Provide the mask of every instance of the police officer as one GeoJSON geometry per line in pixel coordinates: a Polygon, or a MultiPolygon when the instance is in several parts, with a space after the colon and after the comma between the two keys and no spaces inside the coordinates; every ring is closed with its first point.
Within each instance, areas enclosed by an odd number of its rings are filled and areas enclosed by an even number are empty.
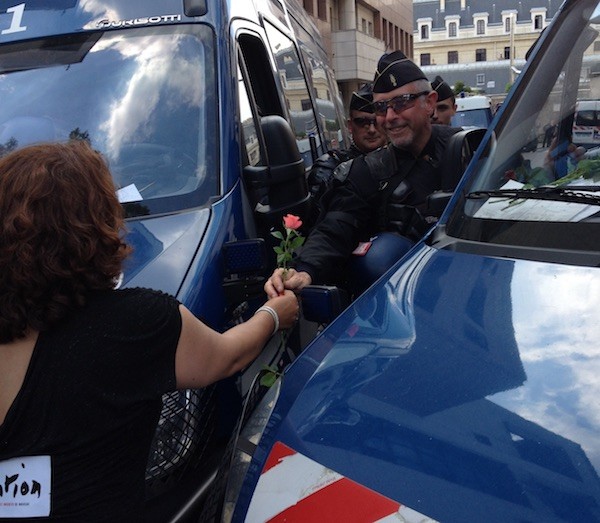
{"type": "Polygon", "coordinates": [[[387,137],[379,125],[374,114],[372,88],[371,84],[366,84],[352,94],[349,107],[349,116],[347,120],[347,127],[352,139],[352,143],[348,149],[332,150],[323,155],[314,163],[308,176],[308,185],[314,201],[317,206],[316,215],[320,211],[319,203],[322,196],[332,186],[333,172],[339,164],[375,150],[387,143],[387,137]]]}
{"type": "Polygon", "coordinates": [[[452,117],[456,114],[457,106],[454,92],[450,86],[438,75],[431,84],[433,89],[438,93],[438,98],[435,109],[431,118],[433,124],[451,125],[452,117]]]}
{"type": "MultiPolygon", "coordinates": [[[[373,86],[373,104],[377,120],[387,134],[389,145],[340,165],[336,171],[336,186],[326,194],[326,214],[309,235],[292,269],[287,271],[284,283],[282,269],[276,269],[264,286],[268,296],[274,296],[286,289],[299,290],[312,283],[337,283],[336,278],[359,246],[357,254],[367,253],[363,270],[369,266],[368,257],[387,256],[385,262],[375,264],[383,270],[405,253],[408,247],[424,235],[437,218],[427,214],[427,196],[439,189],[451,190],[455,187],[442,187],[441,160],[448,138],[461,129],[431,124],[430,119],[438,96],[420,68],[399,51],[382,56],[378,64],[373,86]],[[369,244],[373,236],[386,238],[382,249],[377,248],[378,239],[369,244]],[[360,242],[364,242],[369,248],[362,249],[360,242]]],[[[379,274],[371,274],[371,280],[379,274]]]]}

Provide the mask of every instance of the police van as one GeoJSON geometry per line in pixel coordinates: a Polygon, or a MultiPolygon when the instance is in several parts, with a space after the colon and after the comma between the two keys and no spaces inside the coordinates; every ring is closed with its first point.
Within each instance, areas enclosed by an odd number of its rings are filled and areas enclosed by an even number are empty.
{"type": "Polygon", "coordinates": [[[574,143],[587,148],[591,148],[600,146],[600,100],[579,100],[576,105],[575,118],[572,130],[574,143]]]}
{"type": "Polygon", "coordinates": [[[529,523],[600,521],[600,321],[600,157],[576,149],[572,135],[576,101],[600,90],[600,10],[599,0],[565,0],[534,46],[525,66],[474,153],[442,217],[430,232],[322,332],[285,371],[281,379],[271,388],[239,436],[222,513],[226,522],[333,521],[361,521],[529,523]],[[557,123],[556,139],[549,149],[526,150],[533,134],[550,120],[557,123]]]}
{"type": "MultiPolygon", "coordinates": [[[[263,300],[262,281],[276,266],[270,230],[280,228],[284,214],[307,215],[310,201],[305,175],[312,162],[332,145],[348,146],[343,109],[333,74],[316,28],[296,0],[94,0],[27,0],[2,3],[0,12],[0,148],[4,152],[35,142],[74,139],[86,140],[107,158],[127,217],[127,240],[135,250],[123,273],[122,286],[155,288],[173,295],[210,326],[221,331],[249,317],[263,300]]],[[[212,482],[225,445],[234,430],[245,402],[261,390],[254,379],[266,367],[277,373],[294,358],[311,333],[309,324],[305,333],[292,333],[284,345],[275,337],[257,362],[238,376],[205,389],[176,392],[165,397],[163,411],[147,467],[148,521],[185,521],[197,517],[199,505],[212,482]]]]}
{"type": "Polygon", "coordinates": [[[452,125],[457,127],[470,128],[487,128],[491,122],[493,117],[491,97],[483,95],[475,95],[471,96],[460,96],[456,98],[457,109],[455,114],[452,118],[452,125]]]}

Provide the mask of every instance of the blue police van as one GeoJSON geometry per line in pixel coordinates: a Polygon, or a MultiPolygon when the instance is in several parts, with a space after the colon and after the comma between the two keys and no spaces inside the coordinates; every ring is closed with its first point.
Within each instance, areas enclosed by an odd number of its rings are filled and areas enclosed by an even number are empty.
{"type": "MultiPolygon", "coordinates": [[[[276,265],[270,229],[280,227],[285,213],[307,216],[311,204],[305,176],[314,159],[333,146],[348,146],[342,105],[333,74],[316,28],[295,0],[93,0],[17,0],[0,5],[0,153],[36,142],[75,139],[87,140],[107,158],[127,217],[127,240],[135,250],[125,269],[121,285],[149,287],[171,293],[214,329],[223,330],[251,315],[264,298],[263,281],[276,265]]],[[[248,411],[262,390],[255,380],[266,367],[279,372],[310,338],[314,325],[307,325],[301,333],[292,333],[284,345],[274,338],[258,360],[240,375],[206,389],[178,392],[166,396],[146,473],[148,496],[148,521],[196,521],[201,503],[214,479],[226,444],[237,427],[245,400],[248,411]]]]}
{"type": "Polygon", "coordinates": [[[269,522],[290,521],[519,522],[600,521],[600,162],[597,151],[582,151],[573,145],[572,129],[577,99],[600,97],[600,6],[597,0],[566,0],[533,48],[526,65],[482,139],[438,225],[322,332],[286,370],[256,409],[238,438],[222,512],[223,521],[269,522]],[[550,121],[558,122],[556,138],[548,149],[527,148],[532,133],[550,121]]]}

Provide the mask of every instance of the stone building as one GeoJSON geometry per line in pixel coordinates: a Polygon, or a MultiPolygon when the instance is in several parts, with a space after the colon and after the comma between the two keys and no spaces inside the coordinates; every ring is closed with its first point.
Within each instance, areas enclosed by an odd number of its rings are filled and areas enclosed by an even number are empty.
{"type": "Polygon", "coordinates": [[[401,50],[409,57],[413,57],[413,0],[302,0],[303,7],[315,22],[324,40],[326,50],[332,59],[335,74],[346,108],[352,92],[362,84],[373,80],[378,59],[386,52],[401,50]]]}
{"type": "Polygon", "coordinates": [[[512,84],[525,63],[525,55],[560,7],[561,0],[413,0],[414,40],[414,58],[431,80],[439,73],[451,86],[460,81],[474,90],[501,99],[512,84]]]}

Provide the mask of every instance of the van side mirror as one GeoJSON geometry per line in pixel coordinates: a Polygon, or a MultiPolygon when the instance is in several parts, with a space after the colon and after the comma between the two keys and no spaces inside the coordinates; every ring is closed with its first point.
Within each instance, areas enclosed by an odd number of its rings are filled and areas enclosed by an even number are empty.
{"type": "Polygon", "coordinates": [[[441,190],[449,192],[453,192],[465,171],[482,139],[487,131],[486,127],[474,129],[461,130],[450,137],[444,151],[443,160],[439,163],[443,166],[441,174],[441,190]]]}
{"type": "Polygon", "coordinates": [[[436,191],[428,196],[426,203],[427,207],[427,214],[435,216],[440,217],[448,204],[453,194],[452,192],[445,191],[436,191]]]}
{"type": "Polygon", "coordinates": [[[320,285],[309,285],[302,289],[300,294],[302,303],[302,309],[303,315],[306,320],[320,324],[327,324],[332,322],[350,304],[348,293],[339,287],[320,285]]]}
{"type": "Polygon", "coordinates": [[[261,127],[266,149],[267,161],[267,166],[249,166],[244,169],[244,177],[251,190],[257,221],[260,228],[267,231],[274,226],[280,226],[283,215],[290,213],[303,217],[308,216],[310,205],[310,196],[306,179],[304,160],[301,157],[295,137],[289,123],[282,117],[278,115],[269,115],[261,118],[261,127]]]}

